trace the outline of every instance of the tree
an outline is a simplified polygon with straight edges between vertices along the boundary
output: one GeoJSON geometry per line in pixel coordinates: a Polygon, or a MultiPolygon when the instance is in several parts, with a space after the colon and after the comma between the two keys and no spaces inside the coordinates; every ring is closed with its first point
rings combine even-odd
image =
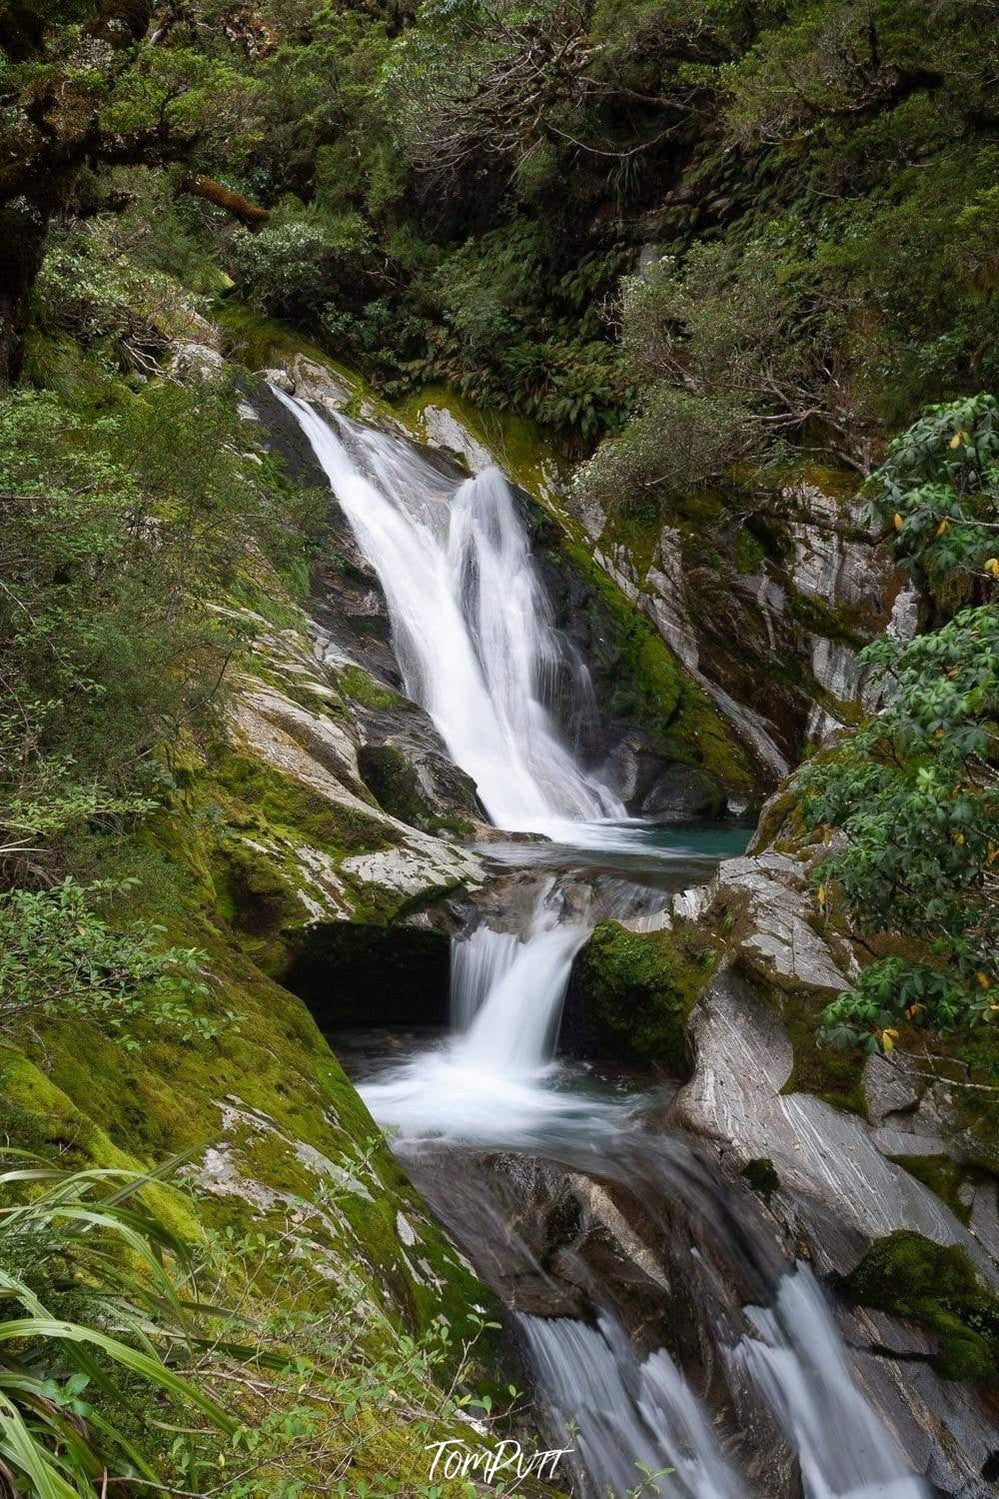
{"type": "Polygon", "coordinates": [[[154,6],[147,0],[46,0],[31,12],[19,5],[5,7],[0,18],[0,285],[0,389],[18,377],[28,296],[41,267],[49,225],[68,205],[83,169],[142,163],[160,164],[239,150],[240,108],[249,84],[231,64],[193,45],[185,25],[149,33],[154,6]]]}
{"type": "Polygon", "coordinates": [[[388,80],[388,96],[415,162],[438,178],[452,177],[473,162],[480,168],[496,162],[514,168],[541,145],[567,106],[574,108],[595,84],[585,76],[595,48],[588,34],[586,10],[568,0],[548,5],[518,3],[514,0],[432,0],[421,9],[420,25],[400,41],[388,80]]]}

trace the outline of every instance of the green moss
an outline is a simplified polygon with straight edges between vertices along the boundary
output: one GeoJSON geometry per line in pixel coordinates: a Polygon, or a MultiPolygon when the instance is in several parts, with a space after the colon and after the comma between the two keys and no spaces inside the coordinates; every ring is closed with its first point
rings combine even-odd
{"type": "Polygon", "coordinates": [[[772,991],[772,1001],[781,1014],[792,1046],[794,1059],[791,1075],[781,1092],[788,1094],[798,1091],[812,1093],[831,1105],[866,1117],[866,1103],[863,1090],[861,1061],[855,1052],[829,1046],[819,1047],[815,1041],[821,1013],[829,999],[828,993],[819,995],[800,989],[791,991],[772,991]]]}
{"type": "Polygon", "coordinates": [[[862,628],[864,621],[846,605],[833,606],[824,600],[811,594],[805,594],[789,583],[785,591],[787,612],[797,623],[810,632],[841,643],[856,651],[868,643],[869,635],[862,628]]]}
{"type": "Polygon", "coordinates": [[[613,922],[600,922],[576,960],[572,975],[567,1022],[569,1033],[576,1032],[576,1050],[605,1058],[661,1066],[680,1076],[689,1076],[690,1059],[685,1025],[693,1005],[709,983],[714,970],[714,953],[686,946],[672,932],[634,933],[613,922]]]}
{"type": "MultiPolygon", "coordinates": [[[[389,815],[411,826],[433,833],[445,832],[456,837],[471,837],[475,825],[455,814],[445,815],[437,812],[422,793],[416,770],[400,749],[392,745],[366,745],[359,751],[358,764],[365,782],[381,808],[389,815]]],[[[469,812],[473,808],[469,797],[469,812]]]]}
{"type": "Polygon", "coordinates": [[[389,687],[379,682],[368,672],[358,666],[349,664],[330,670],[341,692],[354,701],[371,709],[405,709],[411,706],[410,701],[389,687]]]}
{"type": "Polygon", "coordinates": [[[392,846],[385,824],[352,806],[334,804],[291,777],[282,774],[237,749],[221,752],[212,767],[213,777],[230,799],[242,808],[242,822],[247,827],[259,826],[264,822],[293,834],[299,843],[307,839],[330,852],[340,856],[392,846]]]}
{"type": "Polygon", "coordinates": [[[658,500],[647,494],[639,497],[629,496],[609,515],[600,539],[601,548],[605,551],[618,546],[626,548],[639,577],[644,579],[652,563],[662,532],[664,521],[662,508],[658,500]]]}
{"type": "Polygon", "coordinates": [[[282,872],[275,862],[238,839],[227,839],[216,851],[214,860],[216,900],[217,910],[229,923],[240,939],[243,947],[268,974],[279,974],[286,964],[287,947],[280,934],[284,928],[302,925],[304,911],[293,884],[282,872]]]}
{"type": "Polygon", "coordinates": [[[876,1242],[843,1285],[855,1302],[916,1321],[938,1334],[939,1350],[934,1365],[944,1378],[999,1384],[999,1297],[979,1280],[963,1248],[937,1245],[916,1233],[904,1229],[876,1242]]]}
{"type": "Polygon", "coordinates": [[[766,1198],[780,1189],[780,1179],[773,1162],[768,1156],[748,1160],[742,1170],[742,1174],[752,1188],[766,1198]]]}
{"type": "Polygon", "coordinates": [[[480,408],[443,385],[429,385],[397,404],[392,413],[418,440],[425,441],[428,435],[427,409],[439,408],[449,412],[466,431],[492,454],[514,483],[531,495],[549,511],[553,507],[555,486],[565,465],[562,457],[542,428],[528,418],[509,413],[480,408]]]}
{"type": "Polygon", "coordinates": [[[932,1191],[947,1204],[961,1222],[968,1223],[970,1219],[970,1207],[961,1197],[961,1187],[968,1179],[968,1170],[948,1156],[901,1156],[892,1158],[895,1164],[903,1168],[932,1191]]]}
{"type": "Polygon", "coordinates": [[[783,789],[768,800],[762,811],[754,839],[754,847],[761,852],[773,848],[779,850],[789,847],[796,848],[803,831],[800,824],[801,796],[790,787],[783,789]]]}
{"type": "Polygon", "coordinates": [[[734,561],[737,571],[741,574],[754,574],[760,571],[766,557],[766,553],[762,545],[748,528],[743,525],[736,537],[734,551],[734,561]]]}
{"type": "Polygon", "coordinates": [[[226,601],[230,607],[251,610],[277,629],[305,629],[304,616],[300,608],[296,605],[281,591],[276,590],[272,579],[254,577],[244,574],[232,581],[226,601]]]}
{"type": "Polygon", "coordinates": [[[564,539],[559,548],[592,587],[599,618],[597,633],[602,639],[605,659],[600,663],[609,680],[616,683],[616,698],[609,705],[613,710],[631,714],[660,737],[663,752],[684,763],[702,768],[717,789],[752,795],[757,780],[743,749],[703,691],[688,677],[654,627],[592,558],[582,544],[564,539]]]}
{"type": "Polygon", "coordinates": [[[253,371],[284,366],[299,355],[329,369],[353,391],[361,392],[364,387],[361,378],[337,362],[303,332],[277,319],[266,317],[245,304],[234,300],[226,300],[214,309],[214,316],[222,331],[227,354],[253,371]]]}

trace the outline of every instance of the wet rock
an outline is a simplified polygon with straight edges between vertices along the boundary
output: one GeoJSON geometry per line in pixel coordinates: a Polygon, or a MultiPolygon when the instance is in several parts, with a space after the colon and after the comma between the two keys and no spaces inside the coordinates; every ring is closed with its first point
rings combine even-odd
{"type": "Polygon", "coordinates": [[[496,463],[496,458],[458,419],[453,412],[442,406],[426,404],[421,408],[421,418],[426,442],[430,446],[458,456],[472,474],[477,474],[496,463]]]}
{"type": "Polygon", "coordinates": [[[739,943],[742,959],[764,979],[782,986],[807,985],[810,989],[829,991],[829,997],[845,989],[858,968],[850,947],[830,932],[826,936],[816,931],[814,896],[806,884],[808,867],[792,856],[765,851],[755,856],[723,861],[710,891],[713,905],[726,905],[742,914],[739,943]]]}
{"type": "Polygon", "coordinates": [[[616,519],[574,497],[576,516],[591,536],[597,560],[653,625],[753,755],[770,786],[787,774],[807,743],[824,742],[852,718],[852,704],[880,689],[857,663],[857,649],[887,625],[907,636],[913,626],[918,602],[891,563],[888,550],[871,540],[861,508],[842,497],[849,480],[829,473],[828,483],[803,479],[781,495],[780,509],[746,529],[717,501],[710,541],[703,514],[686,519],[681,504],[677,518],[664,526],[650,556],[639,557],[626,532],[615,533],[616,519]]]}
{"type": "Polygon", "coordinates": [[[823,1272],[849,1273],[873,1240],[903,1228],[915,1230],[936,1243],[962,1245],[980,1259],[980,1251],[969,1233],[944,1203],[912,1176],[883,1157],[866,1122],[806,1093],[785,1093],[795,1057],[781,1018],[731,969],[722,970],[695,1009],[690,1027],[696,1057],[694,1075],[675,1099],[672,1116],[686,1128],[720,1142],[744,1166],[756,1157],[771,1159],[781,1184],[776,1199],[789,1213],[823,1272]]]}

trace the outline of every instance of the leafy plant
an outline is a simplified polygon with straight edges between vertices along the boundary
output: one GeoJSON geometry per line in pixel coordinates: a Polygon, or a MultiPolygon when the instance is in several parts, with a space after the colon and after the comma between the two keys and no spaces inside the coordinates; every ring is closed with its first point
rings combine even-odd
{"type": "Polygon", "coordinates": [[[179,1353],[190,1349],[195,1320],[184,1290],[190,1290],[190,1264],[185,1245],[139,1194],[150,1178],[112,1169],[66,1172],[7,1154],[0,1163],[0,1470],[12,1491],[42,1499],[76,1499],[129,1476],[160,1485],[166,1477],[158,1461],[159,1438],[135,1431],[135,1422],[113,1415],[139,1393],[196,1409],[216,1431],[233,1435],[239,1426],[208,1393],[174,1368],[179,1353]]]}
{"type": "MultiPolygon", "coordinates": [[[[807,825],[840,830],[845,845],[822,863],[816,877],[822,907],[840,898],[853,925],[862,931],[919,939],[924,957],[884,957],[864,970],[855,988],[826,1009],[823,1036],[836,1044],[891,1050],[903,1026],[945,1030],[960,1025],[994,1024],[999,1007],[999,609],[993,602],[966,609],[904,646],[885,635],[860,656],[881,682],[885,706],[831,754],[805,767],[797,776],[807,825]]],[[[985,559],[998,521],[996,402],[985,396],[933,409],[896,443],[869,487],[875,508],[892,516],[902,561],[959,594],[968,584],[993,593],[998,572],[985,559]]]]}
{"type": "Polygon", "coordinates": [[[210,1039],[218,1034],[218,1023],[200,1010],[209,990],[203,978],[203,957],[195,950],[163,945],[163,930],[147,924],[117,930],[98,912],[116,895],[129,888],[131,881],[116,885],[106,881],[83,886],[68,876],[60,885],[39,892],[22,888],[0,893],[0,1031],[17,1037],[46,1018],[64,1023],[86,1019],[120,1036],[123,1046],[137,1050],[139,1044],[128,1027],[140,1018],[149,1024],[177,1027],[185,1038],[210,1039]]]}

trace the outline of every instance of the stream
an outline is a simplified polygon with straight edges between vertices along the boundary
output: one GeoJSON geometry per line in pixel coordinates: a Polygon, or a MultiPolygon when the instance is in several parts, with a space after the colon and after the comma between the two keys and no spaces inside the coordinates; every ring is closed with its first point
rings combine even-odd
{"type": "Polygon", "coordinates": [[[543,835],[549,842],[499,841],[481,849],[499,878],[512,872],[527,892],[527,914],[513,931],[489,925],[489,912],[452,950],[451,1027],[446,1035],[336,1043],[376,1120],[394,1132],[393,1147],[421,1192],[484,1279],[504,1300],[554,1443],[572,1448],[574,1494],[627,1496],[651,1474],[664,1475],[642,1490],[699,1499],[802,1494],[808,1499],[920,1499],[928,1493],[857,1382],[829,1300],[808,1266],[788,1259],[755,1193],[723,1176],[702,1143],[663,1126],[660,1086],[651,1079],[610,1075],[558,1056],[559,1023],[573,960],[596,922],[609,918],[655,927],[674,892],[709,879],[720,857],[741,852],[749,834],[735,825],[659,830],[633,819],[551,711],[556,694],[580,715],[597,710],[586,665],[557,632],[512,491],[498,467],[457,483],[406,440],[338,416],[324,417],[304,401],[273,391],[301,426],[387,598],[396,656],[408,695],[429,712],[454,762],[473,778],[490,820],[499,830],[543,835]],[[635,1284],[557,1224],[584,1202],[601,1215],[643,1270],[635,1284]]]}

